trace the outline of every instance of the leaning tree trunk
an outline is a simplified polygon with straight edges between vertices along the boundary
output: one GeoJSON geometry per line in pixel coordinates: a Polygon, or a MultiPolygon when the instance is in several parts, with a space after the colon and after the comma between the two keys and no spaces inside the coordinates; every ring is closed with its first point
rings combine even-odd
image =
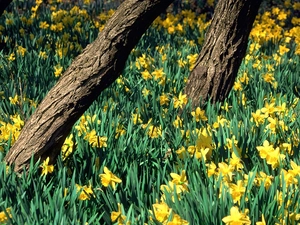
{"type": "Polygon", "coordinates": [[[191,73],[184,91],[192,102],[193,108],[200,103],[205,103],[209,98],[214,103],[218,101],[222,101],[228,96],[238,72],[239,67],[246,52],[248,41],[248,37],[262,0],[226,0],[222,1],[218,1],[210,27],[206,34],[205,42],[199,55],[194,68],[191,73]]]}
{"type": "Polygon", "coordinates": [[[98,37],[93,43],[87,46],[84,50],[72,63],[54,87],[52,88],[22,129],[19,137],[6,156],[5,161],[9,164],[14,164],[14,170],[17,172],[22,172],[23,168],[28,169],[32,155],[34,155],[34,160],[43,159],[49,156],[52,163],[55,161],[60,152],[61,147],[66,137],[70,132],[74,124],[104,89],[108,87],[120,74],[131,51],[137,43],[146,30],[157,16],[166,9],[173,0],[128,0],[121,4],[98,37]]]}

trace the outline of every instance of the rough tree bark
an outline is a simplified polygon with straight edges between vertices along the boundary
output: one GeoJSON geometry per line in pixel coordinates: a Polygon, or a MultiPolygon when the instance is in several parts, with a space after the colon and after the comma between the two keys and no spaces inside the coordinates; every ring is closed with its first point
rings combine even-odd
{"type": "Polygon", "coordinates": [[[5,161],[9,164],[14,164],[14,170],[17,172],[22,172],[23,168],[28,169],[32,155],[34,155],[34,160],[43,159],[49,156],[52,164],[59,154],[61,147],[66,137],[70,132],[73,125],[105,88],[106,88],[120,75],[129,54],[146,30],[157,16],[166,9],[173,0],[128,0],[121,4],[98,37],[93,43],[87,46],[84,50],[72,63],[59,80],[56,85],[52,88],[22,129],[19,137],[6,156],[5,161]]]}
{"type": "Polygon", "coordinates": [[[194,68],[191,73],[184,91],[192,102],[193,108],[201,103],[205,103],[209,98],[213,104],[218,101],[223,101],[228,95],[233,85],[241,63],[245,55],[247,47],[249,34],[256,16],[262,0],[228,0],[224,1],[218,1],[210,27],[206,34],[205,42],[199,55],[194,68]]]}
{"type": "MultiPolygon", "coordinates": [[[[24,126],[18,139],[5,157],[5,161],[9,164],[14,164],[15,172],[21,172],[23,168],[28,168],[32,154],[35,160],[49,157],[52,164],[59,154],[62,145],[73,125],[104,89],[110,85],[119,75],[131,50],[151,23],[173,0],[126,0],[119,8],[95,41],[91,44],[78,56],[41,103],[35,112],[24,126]]],[[[262,0],[228,0],[218,2],[212,22],[194,69],[189,78],[185,91],[192,100],[194,106],[198,104],[201,98],[204,103],[210,97],[212,102],[223,101],[231,89],[239,67],[246,51],[248,37],[260,4],[262,0]]],[[[5,1],[9,2],[9,0],[0,0],[0,2],[5,1]]]]}

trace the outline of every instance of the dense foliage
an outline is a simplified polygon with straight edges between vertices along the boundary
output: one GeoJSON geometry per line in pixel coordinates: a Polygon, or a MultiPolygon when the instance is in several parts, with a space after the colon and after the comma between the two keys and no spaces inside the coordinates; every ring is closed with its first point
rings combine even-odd
{"type": "MultiPolygon", "coordinates": [[[[230,95],[224,103],[215,105],[208,104],[192,110],[182,90],[203,43],[214,1],[201,2],[206,12],[192,5],[191,10],[174,7],[156,20],[131,53],[122,74],[111,87],[104,91],[76,124],[62,147],[61,156],[55,165],[49,165],[48,161],[33,163],[29,172],[19,177],[3,162],[3,158],[17,138],[24,124],[40,102],[71,62],[87,44],[93,42],[114,10],[99,10],[109,7],[109,3],[86,0],[77,4],[59,0],[45,2],[37,0],[13,3],[0,19],[0,80],[0,203],[0,223],[19,224],[220,224],[294,224],[300,223],[299,188],[300,175],[299,144],[299,120],[300,44],[300,3],[287,0],[281,5],[264,3],[250,36],[248,50],[230,95]]],[[[189,1],[184,1],[185,7],[189,7],[189,1]]]]}

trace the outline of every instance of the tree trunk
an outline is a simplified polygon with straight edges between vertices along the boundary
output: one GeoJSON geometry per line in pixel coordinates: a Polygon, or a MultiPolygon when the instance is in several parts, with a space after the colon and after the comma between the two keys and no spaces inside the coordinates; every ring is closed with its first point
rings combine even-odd
{"type": "Polygon", "coordinates": [[[108,87],[120,74],[131,51],[137,43],[146,30],[157,16],[166,9],[173,0],[127,0],[120,6],[112,17],[107,23],[104,29],[93,43],[87,46],[84,50],[73,62],[56,84],[50,91],[27,122],[23,128],[18,139],[5,157],[5,161],[9,164],[14,164],[14,170],[21,173],[24,168],[28,169],[32,155],[34,155],[34,160],[43,159],[49,156],[51,164],[55,161],[60,152],[63,143],[66,137],[70,132],[74,124],[104,89],[108,87]]]}
{"type": "Polygon", "coordinates": [[[193,108],[200,103],[205,103],[209,98],[214,103],[218,101],[223,101],[228,95],[233,85],[243,58],[244,58],[246,52],[248,41],[248,37],[262,0],[228,0],[224,1],[218,1],[211,23],[209,30],[207,31],[205,41],[194,68],[191,73],[184,91],[191,100],[193,108]]]}

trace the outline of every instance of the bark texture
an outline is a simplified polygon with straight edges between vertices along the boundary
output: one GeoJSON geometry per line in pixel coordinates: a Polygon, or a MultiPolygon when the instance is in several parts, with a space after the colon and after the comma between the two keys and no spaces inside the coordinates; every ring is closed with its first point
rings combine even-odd
{"type": "Polygon", "coordinates": [[[263,0],[227,0],[225,1],[218,1],[211,23],[209,30],[207,31],[205,41],[194,68],[191,73],[184,91],[188,96],[191,99],[193,107],[197,106],[200,102],[205,103],[209,98],[214,103],[218,101],[223,101],[228,95],[233,85],[241,63],[245,55],[247,47],[249,35],[260,5],[263,0]]]}
{"type": "Polygon", "coordinates": [[[14,164],[14,170],[21,173],[24,167],[28,169],[32,155],[34,155],[34,160],[43,159],[49,156],[51,164],[55,161],[60,152],[63,143],[66,137],[70,132],[74,124],[104,89],[108,87],[120,74],[124,66],[130,52],[153,21],[160,13],[164,11],[173,0],[127,0],[120,6],[112,17],[107,23],[104,29],[93,43],[87,46],[84,50],[73,62],[56,84],[50,91],[27,122],[23,128],[18,139],[5,157],[5,161],[9,164],[14,164]]]}

